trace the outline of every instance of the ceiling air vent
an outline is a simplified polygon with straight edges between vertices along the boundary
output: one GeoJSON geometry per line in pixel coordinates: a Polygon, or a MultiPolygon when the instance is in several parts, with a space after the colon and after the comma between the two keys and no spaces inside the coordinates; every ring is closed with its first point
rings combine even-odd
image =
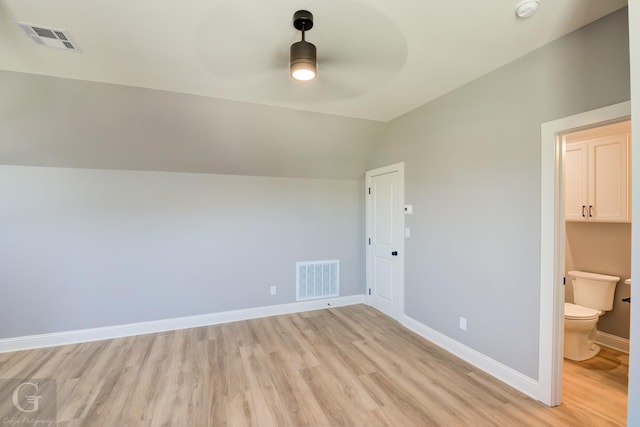
{"type": "Polygon", "coordinates": [[[57,29],[39,25],[17,22],[17,24],[24,32],[28,36],[36,43],[42,45],[50,47],[74,51],[79,51],[79,50],[76,44],[65,30],[57,29]]]}

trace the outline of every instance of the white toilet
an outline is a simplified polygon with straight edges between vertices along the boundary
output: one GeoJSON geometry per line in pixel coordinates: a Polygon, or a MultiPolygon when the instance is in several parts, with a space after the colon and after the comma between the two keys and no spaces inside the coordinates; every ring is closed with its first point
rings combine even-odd
{"type": "Polygon", "coordinates": [[[601,349],[595,342],[596,325],[600,316],[612,309],[615,290],[619,277],[579,271],[569,271],[568,275],[573,285],[574,304],[564,303],[564,358],[576,361],[582,361],[595,356],[601,349]]]}

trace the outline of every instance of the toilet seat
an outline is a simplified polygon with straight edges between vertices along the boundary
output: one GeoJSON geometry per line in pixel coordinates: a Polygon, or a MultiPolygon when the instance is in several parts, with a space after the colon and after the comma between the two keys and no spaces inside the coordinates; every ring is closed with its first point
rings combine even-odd
{"type": "Polygon", "coordinates": [[[564,303],[564,318],[571,320],[586,320],[597,319],[601,315],[601,311],[570,303],[564,303]]]}

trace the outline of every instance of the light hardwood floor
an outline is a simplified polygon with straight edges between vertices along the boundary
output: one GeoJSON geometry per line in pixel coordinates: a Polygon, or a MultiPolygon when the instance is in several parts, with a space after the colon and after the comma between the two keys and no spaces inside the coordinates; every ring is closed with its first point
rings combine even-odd
{"type": "Polygon", "coordinates": [[[584,420],[585,425],[622,426],[626,425],[628,369],[629,355],[603,346],[600,352],[595,358],[580,362],[576,362],[565,359],[563,373],[563,407],[578,419],[584,420]]]}
{"type": "Polygon", "coordinates": [[[54,378],[57,382],[59,426],[420,426],[591,426],[624,425],[626,408],[626,369],[629,360],[624,355],[608,350],[588,363],[565,362],[565,404],[556,408],[549,408],[529,398],[428,342],[375,310],[363,305],[358,305],[163,333],[5,354],[0,354],[0,378],[54,378]],[[598,392],[594,400],[583,400],[589,389],[598,392]]]}

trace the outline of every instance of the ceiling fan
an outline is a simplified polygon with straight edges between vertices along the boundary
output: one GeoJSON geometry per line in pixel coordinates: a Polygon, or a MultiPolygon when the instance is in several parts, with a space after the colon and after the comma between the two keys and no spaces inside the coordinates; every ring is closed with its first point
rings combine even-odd
{"type": "Polygon", "coordinates": [[[313,13],[306,9],[290,9],[292,1],[262,2],[257,4],[252,0],[237,0],[223,3],[204,18],[197,34],[199,56],[223,91],[236,99],[242,99],[242,92],[253,98],[262,98],[269,101],[304,104],[333,102],[359,96],[378,87],[398,73],[404,65],[408,49],[404,36],[388,17],[358,1],[343,0],[340,14],[333,13],[332,9],[319,3],[313,13]],[[307,32],[313,28],[313,43],[306,40],[307,32]],[[370,33],[360,30],[365,27],[376,29],[370,33]],[[300,73],[306,81],[297,80],[300,73]],[[243,22],[241,28],[232,23],[243,22]],[[354,25],[354,17],[357,17],[358,25],[354,25]]]}
{"type": "Polygon", "coordinates": [[[313,28],[313,14],[305,10],[298,10],[293,17],[293,27],[302,32],[302,40],[291,45],[290,50],[290,74],[295,80],[306,81],[314,79],[317,74],[317,59],[316,48],[314,44],[310,43],[305,40],[305,32],[313,28]]]}

